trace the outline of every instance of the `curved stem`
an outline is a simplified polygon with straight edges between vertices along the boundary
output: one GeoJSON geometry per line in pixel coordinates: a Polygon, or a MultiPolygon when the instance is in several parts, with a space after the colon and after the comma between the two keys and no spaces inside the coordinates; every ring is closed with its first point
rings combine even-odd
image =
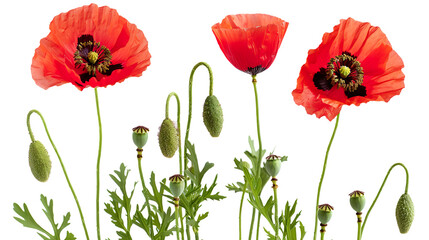
{"type": "Polygon", "coordinates": [[[180,101],[178,96],[175,92],[171,92],[168,96],[166,101],[165,118],[169,118],[169,102],[171,97],[173,96],[176,98],[177,106],[177,125],[179,141],[179,166],[180,174],[183,175],[182,156],[181,136],[180,119],[180,101]]]}
{"type": "Polygon", "coordinates": [[[244,198],[246,192],[247,182],[245,178],[244,185],[244,186],[242,190],[243,191],[240,202],[239,213],[239,240],[243,239],[242,238],[242,233],[241,229],[242,231],[241,225],[242,227],[242,210],[244,198]]]}
{"type": "Polygon", "coordinates": [[[30,117],[32,113],[34,113],[38,114],[42,121],[47,135],[50,142],[58,158],[65,177],[72,194],[75,200],[78,209],[85,234],[87,240],[89,240],[89,237],[87,229],[82,211],[77,197],[70,181],[66,170],[58,151],[51,137],[49,132],[45,121],[42,115],[39,111],[35,110],[30,110],[27,116],[27,126],[32,142],[34,142],[35,141],[33,133],[31,129],[30,122],[30,117]]]}
{"type": "Polygon", "coordinates": [[[324,163],[322,172],[318,188],[316,205],[315,220],[314,238],[312,239],[316,240],[317,234],[317,229],[318,219],[317,215],[319,203],[320,195],[320,193],[324,177],[326,169],[329,152],[337,129],[340,115],[340,113],[339,113],[336,118],[336,121],[334,129],[329,143],[326,151],[324,163]]]}
{"type": "MultiPolygon", "coordinates": [[[[210,86],[209,89],[209,96],[213,96],[213,76],[212,71],[210,67],[207,63],[203,62],[198,62],[193,68],[190,75],[189,84],[189,102],[188,119],[185,137],[185,145],[188,140],[192,115],[192,93],[193,77],[195,72],[198,67],[202,65],[206,67],[209,73],[210,86]]],[[[188,158],[184,157],[184,168],[187,169],[187,159],[188,158]]],[[[186,155],[186,148],[185,146],[185,151],[184,155],[186,155]]]]}
{"type": "Polygon", "coordinates": [[[391,166],[386,175],[378,192],[365,217],[361,230],[360,237],[362,237],[364,228],[371,211],[373,208],[378,198],[381,193],[386,182],[388,177],[389,177],[390,173],[394,167],[399,166],[400,166],[405,170],[406,176],[405,194],[407,194],[408,191],[409,175],[407,168],[401,163],[396,163],[391,166]]]}
{"type": "Polygon", "coordinates": [[[98,121],[99,129],[99,143],[97,160],[96,173],[96,216],[97,236],[98,240],[101,240],[100,231],[100,213],[99,215],[100,203],[99,199],[100,197],[100,162],[101,158],[102,142],[102,128],[101,121],[99,104],[97,88],[94,88],[96,105],[98,121]]]}
{"type": "Polygon", "coordinates": [[[154,236],[154,235],[151,212],[150,208],[149,199],[147,195],[142,168],[141,162],[143,149],[139,148],[137,149],[138,155],[137,154],[138,161],[139,173],[141,182],[142,184],[143,194],[145,198],[146,203],[145,204],[148,210],[148,224],[150,227],[150,236],[152,240],[154,236]]]}

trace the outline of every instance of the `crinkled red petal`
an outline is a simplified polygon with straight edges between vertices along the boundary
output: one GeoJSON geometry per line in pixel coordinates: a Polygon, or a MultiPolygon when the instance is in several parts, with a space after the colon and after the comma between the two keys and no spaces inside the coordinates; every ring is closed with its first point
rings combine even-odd
{"type": "Polygon", "coordinates": [[[374,27],[367,23],[358,22],[350,18],[341,21],[339,25],[335,26],[333,32],[324,34],[322,42],[317,49],[310,50],[308,56],[307,61],[301,69],[296,88],[292,93],[296,104],[304,106],[309,114],[314,114],[319,118],[324,116],[331,121],[338,113],[343,105],[358,105],[372,101],[388,101],[394,96],[399,94],[404,87],[404,75],[401,70],[405,66],[399,56],[392,48],[390,43],[385,35],[378,27],[374,27]],[[341,54],[345,51],[349,52],[353,55],[357,56],[357,60],[360,62],[364,72],[363,84],[366,88],[367,96],[363,97],[359,96],[347,98],[343,89],[334,87],[328,91],[323,91],[318,89],[314,86],[313,79],[314,74],[318,72],[321,67],[325,67],[331,58],[341,54]]]}
{"type": "Polygon", "coordinates": [[[50,34],[40,42],[40,46],[36,49],[32,65],[32,74],[36,84],[46,89],[52,86],[57,86],[69,82],[75,85],[78,89],[82,90],[87,87],[104,87],[123,81],[129,77],[136,77],[141,76],[143,71],[150,65],[150,54],[148,50],[148,44],[143,32],[118,14],[117,11],[108,7],[99,7],[95,4],[74,9],[56,16],[52,21],[50,25],[50,34]],[[78,37],[85,34],[89,34],[93,36],[95,41],[99,42],[110,50],[112,57],[111,64],[121,64],[123,68],[113,71],[110,76],[99,74],[83,84],[79,76],[83,71],[75,68],[74,57],[74,53],[76,49],[78,37]]]}

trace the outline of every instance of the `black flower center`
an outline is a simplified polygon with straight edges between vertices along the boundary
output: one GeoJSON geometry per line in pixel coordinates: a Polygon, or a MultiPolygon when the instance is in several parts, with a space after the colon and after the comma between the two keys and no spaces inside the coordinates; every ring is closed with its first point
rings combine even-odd
{"type": "Polygon", "coordinates": [[[109,76],[115,70],[123,68],[121,64],[111,64],[112,56],[110,50],[106,47],[100,44],[100,42],[95,42],[92,35],[81,35],[78,39],[76,50],[74,54],[75,67],[86,71],[80,75],[82,83],[84,83],[90,79],[91,77],[95,77],[98,73],[109,76]]]}
{"type": "Polygon", "coordinates": [[[262,65],[259,65],[255,67],[248,67],[248,68],[245,72],[252,75],[257,75],[259,73],[263,72],[263,71],[267,69],[265,68],[263,68],[262,65]]]}
{"type": "Polygon", "coordinates": [[[348,52],[343,52],[342,54],[331,59],[326,68],[320,68],[320,71],[316,73],[313,77],[313,81],[317,89],[325,91],[329,90],[335,86],[339,89],[343,87],[345,95],[349,98],[357,96],[366,96],[366,87],[362,85],[364,73],[359,61],[358,62],[356,56],[352,55],[348,52]]]}

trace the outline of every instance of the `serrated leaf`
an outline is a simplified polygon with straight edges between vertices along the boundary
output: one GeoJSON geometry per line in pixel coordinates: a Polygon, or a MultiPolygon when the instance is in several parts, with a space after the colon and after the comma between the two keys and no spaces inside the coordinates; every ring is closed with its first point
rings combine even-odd
{"type": "Polygon", "coordinates": [[[72,233],[68,232],[67,233],[66,238],[63,240],[76,240],[77,239],[72,233]]]}

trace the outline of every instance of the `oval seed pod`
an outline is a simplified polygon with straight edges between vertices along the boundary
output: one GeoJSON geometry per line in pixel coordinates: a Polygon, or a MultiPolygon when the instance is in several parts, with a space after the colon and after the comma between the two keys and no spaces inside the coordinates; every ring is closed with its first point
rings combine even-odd
{"type": "Polygon", "coordinates": [[[212,137],[217,137],[220,135],[223,125],[223,112],[220,104],[217,98],[213,95],[211,95],[206,98],[203,109],[203,120],[206,127],[208,131],[212,137]]]}
{"type": "Polygon", "coordinates": [[[178,198],[183,192],[185,187],[184,178],[182,175],[178,174],[175,174],[177,175],[174,175],[169,178],[170,182],[170,190],[172,194],[175,198],[178,198]]]}
{"type": "Polygon", "coordinates": [[[51,161],[47,151],[43,144],[39,141],[35,141],[30,144],[29,151],[29,163],[31,171],[36,179],[41,182],[46,182],[48,179],[50,174],[51,168],[51,161]]]}
{"type": "Polygon", "coordinates": [[[272,177],[276,177],[278,174],[281,168],[281,162],[280,157],[272,154],[268,156],[267,155],[265,166],[264,166],[268,174],[272,177]]]}
{"type": "Polygon", "coordinates": [[[172,121],[168,118],[165,118],[160,127],[160,130],[158,135],[159,145],[162,153],[165,157],[169,158],[173,157],[179,145],[179,139],[177,130],[172,121]]]}
{"type": "Polygon", "coordinates": [[[366,201],[364,194],[364,192],[360,191],[357,190],[349,194],[350,198],[350,204],[353,209],[358,213],[362,211],[364,209],[366,201]]]}
{"type": "Polygon", "coordinates": [[[134,143],[137,147],[138,148],[142,148],[146,143],[148,139],[148,135],[149,129],[143,126],[138,126],[132,129],[133,131],[132,138],[134,143]]]}
{"type": "Polygon", "coordinates": [[[328,204],[321,204],[323,205],[319,205],[318,210],[318,217],[319,221],[323,224],[327,224],[330,220],[332,216],[333,212],[332,214],[333,209],[334,211],[333,207],[328,204]]]}
{"type": "Polygon", "coordinates": [[[404,234],[408,232],[410,228],[414,218],[414,206],[410,196],[406,193],[404,193],[400,198],[397,204],[396,209],[396,218],[398,226],[399,229],[402,234],[404,234]]]}

